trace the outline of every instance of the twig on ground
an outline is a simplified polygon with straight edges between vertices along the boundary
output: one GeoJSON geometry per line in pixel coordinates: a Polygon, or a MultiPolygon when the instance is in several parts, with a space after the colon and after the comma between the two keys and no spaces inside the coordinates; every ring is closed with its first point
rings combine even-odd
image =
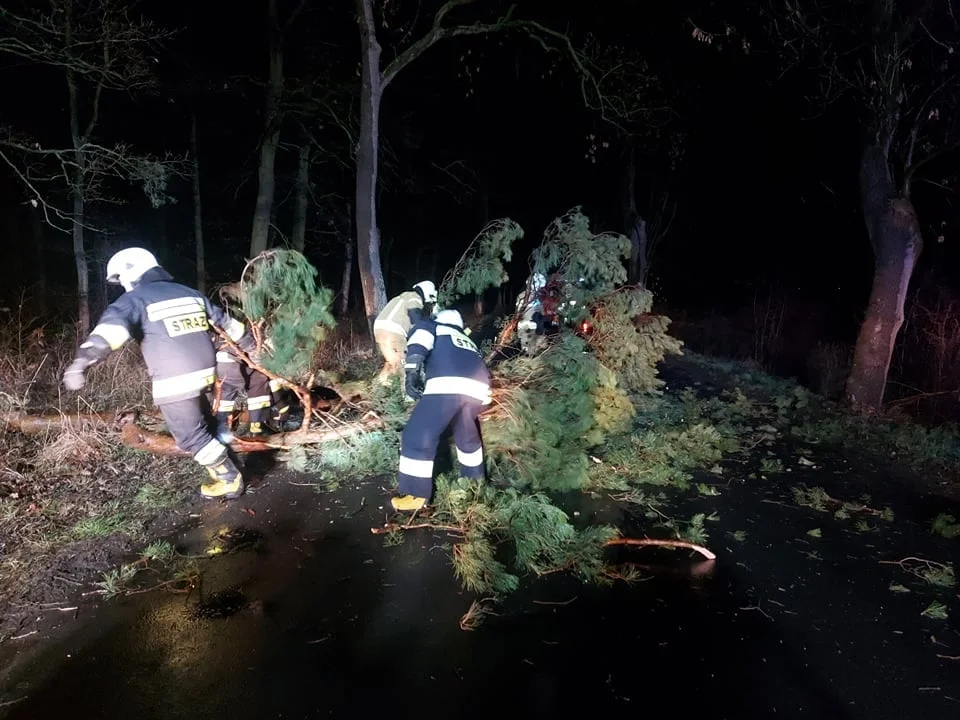
{"type": "Polygon", "coordinates": [[[376,535],[387,534],[395,531],[406,530],[414,530],[425,529],[457,533],[464,536],[465,532],[463,528],[456,526],[441,525],[430,523],[424,523],[410,524],[409,522],[404,524],[392,523],[385,523],[381,528],[371,528],[371,533],[376,535]]]}
{"type": "Polygon", "coordinates": [[[689,549],[697,552],[708,560],[715,560],[716,556],[713,552],[702,546],[687,541],[679,540],[657,539],[646,539],[624,538],[613,538],[605,543],[606,546],[622,545],[631,546],[653,546],[683,548],[689,549]]]}

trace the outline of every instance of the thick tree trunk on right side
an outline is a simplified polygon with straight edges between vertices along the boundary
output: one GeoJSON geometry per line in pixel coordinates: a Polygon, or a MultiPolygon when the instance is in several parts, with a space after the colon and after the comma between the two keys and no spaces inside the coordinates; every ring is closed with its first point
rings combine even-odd
{"type": "Polygon", "coordinates": [[[197,275],[197,288],[202,294],[206,294],[205,252],[202,225],[202,212],[198,153],[197,128],[196,116],[192,114],[191,119],[191,140],[190,138],[192,161],[194,218],[194,231],[197,275]]]}
{"type": "Polygon", "coordinates": [[[258,174],[258,193],[252,227],[250,253],[251,259],[268,248],[270,227],[275,193],[275,163],[280,137],[280,102],[283,89],[283,62],[280,33],[277,15],[276,0],[268,0],[269,66],[269,77],[266,90],[264,136],[261,144],[258,174]]]}
{"type": "Polygon", "coordinates": [[[377,222],[377,191],[379,136],[379,113],[382,94],[380,63],[380,48],[376,36],[373,0],[356,0],[361,40],[361,92],[359,137],[356,158],[356,209],[357,255],[366,315],[372,332],[372,323],[387,301],[381,261],[379,228],[377,222]]]}
{"type": "Polygon", "coordinates": [[[875,257],[874,281],[868,305],[856,344],[853,363],[846,387],[846,398],[853,408],[867,411],[879,409],[882,404],[895,343],[904,319],[904,307],[910,280],[923,247],[918,219],[911,200],[898,194],[883,151],[875,144],[865,150],[861,162],[860,183],[865,223],[875,257]]]}

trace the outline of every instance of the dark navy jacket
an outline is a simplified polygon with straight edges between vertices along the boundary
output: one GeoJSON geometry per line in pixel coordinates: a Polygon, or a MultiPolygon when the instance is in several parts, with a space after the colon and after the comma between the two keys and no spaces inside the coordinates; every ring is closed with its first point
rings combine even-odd
{"type": "Polygon", "coordinates": [[[483,402],[489,402],[491,375],[482,356],[473,341],[459,328],[452,325],[440,324],[430,320],[422,320],[413,327],[407,342],[406,369],[414,369],[423,361],[425,373],[424,395],[458,395],[467,396],[483,402]]]}
{"type": "Polygon", "coordinates": [[[101,360],[135,336],[140,340],[142,354],[152,380],[153,399],[158,405],[200,396],[215,381],[215,349],[210,336],[211,324],[221,328],[237,343],[251,344],[244,325],[213,304],[198,291],[172,281],[172,277],[158,266],[146,272],[134,287],[108,306],[78,353],[95,360],[101,360]]]}

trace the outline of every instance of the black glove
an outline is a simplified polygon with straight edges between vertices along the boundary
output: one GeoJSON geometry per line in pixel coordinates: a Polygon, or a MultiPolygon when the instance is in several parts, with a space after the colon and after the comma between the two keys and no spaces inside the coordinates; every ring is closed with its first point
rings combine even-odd
{"type": "Polygon", "coordinates": [[[419,400],[423,395],[423,391],[420,385],[420,374],[419,369],[415,370],[408,370],[405,375],[405,394],[406,398],[415,401],[419,400]]]}

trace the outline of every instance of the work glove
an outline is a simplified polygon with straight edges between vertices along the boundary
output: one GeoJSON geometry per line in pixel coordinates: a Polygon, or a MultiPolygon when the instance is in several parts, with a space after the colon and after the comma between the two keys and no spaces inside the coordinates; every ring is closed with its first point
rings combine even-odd
{"type": "Polygon", "coordinates": [[[412,370],[405,373],[405,399],[409,402],[416,402],[422,397],[423,393],[419,383],[420,379],[420,375],[418,370],[412,370]]]}
{"type": "Polygon", "coordinates": [[[65,370],[63,376],[63,385],[67,390],[75,392],[83,388],[85,384],[85,371],[92,364],[88,359],[80,358],[75,358],[65,370]]]}

